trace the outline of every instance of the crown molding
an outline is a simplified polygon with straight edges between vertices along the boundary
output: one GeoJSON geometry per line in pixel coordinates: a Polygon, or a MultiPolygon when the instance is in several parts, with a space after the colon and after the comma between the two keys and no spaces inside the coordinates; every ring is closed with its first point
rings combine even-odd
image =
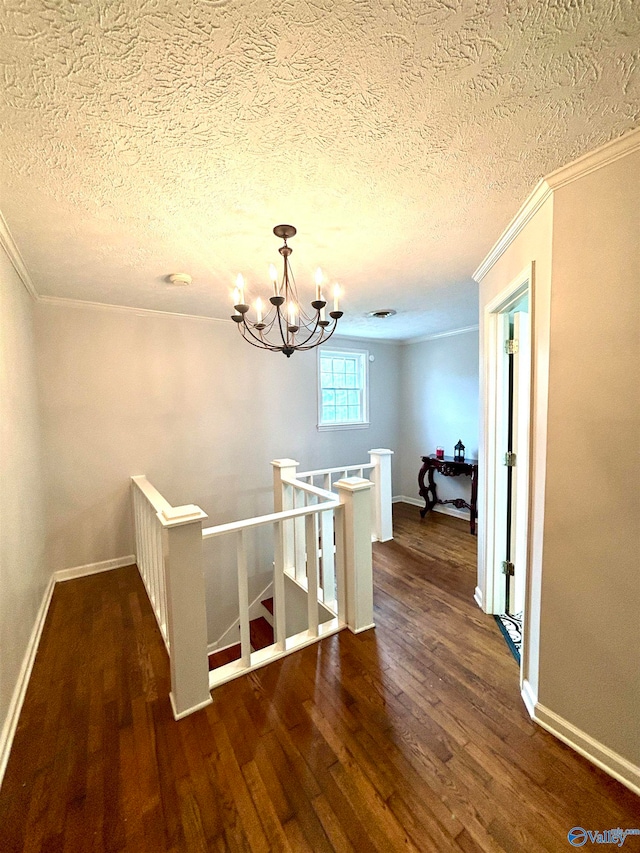
{"type": "Polygon", "coordinates": [[[591,151],[551,173],[544,178],[546,182],[552,190],[559,188],[598,169],[608,165],[623,157],[640,149],[640,127],[639,127],[591,151]]]}
{"type": "Polygon", "coordinates": [[[636,128],[622,136],[605,144],[552,172],[539,182],[509,224],[499,239],[472,275],[473,279],[479,283],[547,200],[552,196],[554,191],[605,166],[609,165],[619,159],[640,149],[640,128],[636,128]]]}
{"type": "Polygon", "coordinates": [[[0,211],[0,244],[7,255],[21,281],[29,294],[36,301],[39,297],[25,263],[15,242],[2,213],[0,211]]]}
{"type": "Polygon", "coordinates": [[[133,313],[137,315],[146,315],[196,320],[208,322],[231,324],[231,320],[198,315],[144,308],[81,300],[71,298],[45,295],[36,297],[39,303],[69,307],[78,307],[92,309],[100,309],[109,310],[120,313],[133,313]]]}
{"type": "Polygon", "coordinates": [[[479,331],[479,324],[443,332],[431,334],[404,340],[399,342],[400,344],[405,346],[459,335],[479,331]]]}

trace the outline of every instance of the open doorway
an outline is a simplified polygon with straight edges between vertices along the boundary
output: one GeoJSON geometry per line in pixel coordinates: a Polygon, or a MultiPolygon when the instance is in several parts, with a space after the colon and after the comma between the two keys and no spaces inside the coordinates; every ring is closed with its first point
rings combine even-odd
{"type": "Polygon", "coordinates": [[[487,306],[485,318],[487,341],[485,366],[487,385],[487,427],[485,435],[485,502],[486,522],[484,542],[485,588],[484,593],[485,611],[494,614],[515,658],[520,662],[526,623],[526,601],[529,499],[529,451],[531,399],[530,294],[533,268],[527,268],[487,306]]]}

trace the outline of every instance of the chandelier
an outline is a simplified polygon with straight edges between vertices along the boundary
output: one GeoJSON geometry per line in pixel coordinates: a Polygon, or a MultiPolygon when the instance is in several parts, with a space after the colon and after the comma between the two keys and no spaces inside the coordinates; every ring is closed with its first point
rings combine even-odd
{"type": "Polygon", "coordinates": [[[275,265],[270,264],[270,274],[274,293],[269,299],[270,307],[265,305],[259,296],[255,303],[255,322],[249,318],[250,306],[245,302],[243,277],[239,273],[234,294],[234,306],[235,312],[232,316],[245,340],[254,346],[276,352],[282,352],[289,358],[295,350],[305,351],[314,348],[328,340],[334,334],[338,319],[344,315],[339,309],[340,291],[339,285],[334,285],[333,300],[333,310],[329,311],[330,321],[326,316],[327,303],[323,297],[322,289],[323,279],[322,271],[318,269],[315,276],[315,299],[310,303],[314,313],[307,314],[300,302],[289,260],[292,250],[286,242],[296,234],[296,228],[291,225],[279,225],[273,228],[274,234],[285,242],[278,250],[283,259],[283,275],[280,285],[275,265]]]}

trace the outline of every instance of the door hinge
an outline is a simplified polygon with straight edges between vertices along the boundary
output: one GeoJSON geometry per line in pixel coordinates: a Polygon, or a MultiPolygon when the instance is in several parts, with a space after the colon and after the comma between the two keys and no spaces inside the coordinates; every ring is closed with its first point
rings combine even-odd
{"type": "Polygon", "coordinates": [[[505,452],[505,459],[504,464],[508,467],[516,467],[516,452],[505,452]]]}
{"type": "Polygon", "coordinates": [[[514,576],[515,572],[515,567],[513,562],[509,561],[502,561],[502,574],[510,576],[514,576]]]}
{"type": "Polygon", "coordinates": [[[504,345],[506,354],[514,354],[518,353],[519,349],[519,344],[518,340],[506,340],[504,345]]]}

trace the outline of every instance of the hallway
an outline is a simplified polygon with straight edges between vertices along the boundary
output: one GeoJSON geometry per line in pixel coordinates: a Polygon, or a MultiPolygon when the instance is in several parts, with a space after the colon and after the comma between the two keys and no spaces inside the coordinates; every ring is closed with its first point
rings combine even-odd
{"type": "Polygon", "coordinates": [[[144,851],[271,850],[316,851],[492,851],[499,853],[570,850],[566,834],[574,826],[597,830],[640,826],[640,799],[530,721],[519,696],[518,669],[493,619],[480,611],[474,601],[476,539],[468,534],[468,523],[433,513],[422,521],[416,508],[397,503],[394,508],[395,541],[374,545],[375,629],[356,636],[345,631],[215,690],[213,704],[176,724],[169,709],[169,662],[136,569],[130,567],[56,585],[0,797],[2,853],[25,851],[144,851]]]}

